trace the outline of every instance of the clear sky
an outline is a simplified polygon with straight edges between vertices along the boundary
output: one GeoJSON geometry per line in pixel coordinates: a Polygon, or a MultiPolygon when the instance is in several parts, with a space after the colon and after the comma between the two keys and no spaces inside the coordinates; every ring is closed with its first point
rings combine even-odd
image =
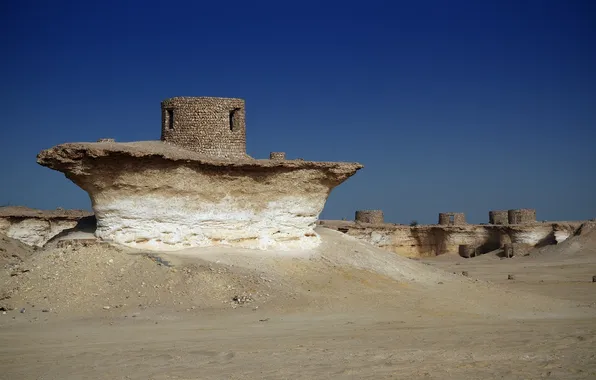
{"type": "Polygon", "coordinates": [[[332,192],[321,218],[352,218],[356,209],[384,209],[387,221],[435,223],[440,211],[466,212],[470,222],[487,222],[489,209],[536,208],[539,220],[571,220],[596,218],[596,1],[553,0],[287,1],[31,1],[5,1],[0,6],[1,86],[0,204],[25,205],[38,208],[91,208],[87,194],[57,172],[35,164],[36,153],[57,144],[111,137],[119,141],[154,140],[160,137],[160,100],[175,96],[216,96],[245,98],[247,109],[247,151],[256,158],[267,158],[270,151],[286,151],[290,159],[358,161],[366,167],[332,192]]]}

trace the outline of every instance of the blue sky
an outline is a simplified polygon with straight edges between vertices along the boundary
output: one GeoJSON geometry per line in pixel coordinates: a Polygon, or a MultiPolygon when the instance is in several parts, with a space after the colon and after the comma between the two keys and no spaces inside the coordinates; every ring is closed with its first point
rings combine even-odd
{"type": "Polygon", "coordinates": [[[160,100],[175,96],[211,96],[240,97],[246,99],[248,154],[265,159],[270,151],[286,151],[289,157],[362,162],[366,167],[333,191],[321,217],[351,219],[356,209],[384,209],[387,221],[434,223],[440,211],[465,212],[471,222],[487,222],[489,209],[536,208],[540,220],[576,220],[596,217],[596,3],[588,1],[521,0],[477,1],[446,0],[400,1],[199,2],[91,1],[7,1],[0,6],[1,42],[2,46],[0,100],[2,115],[0,162],[0,203],[45,208],[91,208],[87,195],[59,173],[35,164],[36,153],[60,143],[111,137],[124,141],[160,139],[160,100]]]}

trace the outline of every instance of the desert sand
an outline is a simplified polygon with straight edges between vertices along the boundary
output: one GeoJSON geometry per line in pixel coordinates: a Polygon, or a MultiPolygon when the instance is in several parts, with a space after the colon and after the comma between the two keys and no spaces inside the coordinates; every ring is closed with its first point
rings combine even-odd
{"type": "Polygon", "coordinates": [[[434,379],[596,379],[596,284],[591,281],[596,272],[596,232],[590,228],[560,244],[531,251],[529,256],[504,259],[492,254],[466,259],[448,254],[425,260],[408,259],[380,249],[339,232],[318,227],[322,245],[309,251],[267,255],[248,250],[213,247],[158,254],[101,244],[48,247],[33,251],[6,238],[2,240],[3,267],[0,281],[0,355],[0,379],[383,379],[387,378],[434,379]]]}

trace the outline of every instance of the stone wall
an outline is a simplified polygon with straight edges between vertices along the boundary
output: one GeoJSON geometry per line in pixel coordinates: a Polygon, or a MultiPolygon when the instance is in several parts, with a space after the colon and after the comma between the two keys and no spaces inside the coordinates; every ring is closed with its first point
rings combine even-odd
{"type": "Polygon", "coordinates": [[[503,256],[509,258],[516,256],[522,256],[526,254],[532,247],[531,245],[522,243],[507,243],[509,244],[504,244],[503,249],[503,256]]]}
{"type": "Polygon", "coordinates": [[[465,215],[464,213],[440,213],[439,215],[439,219],[438,224],[441,225],[461,225],[466,224],[465,215]]]}
{"type": "Polygon", "coordinates": [[[494,211],[489,211],[489,224],[500,225],[507,225],[508,223],[508,211],[496,210],[492,210],[494,211]]]}
{"type": "Polygon", "coordinates": [[[273,160],[285,160],[286,156],[285,152],[270,152],[270,159],[273,160]]]}
{"type": "Polygon", "coordinates": [[[477,253],[477,247],[473,245],[465,244],[461,245],[459,245],[459,255],[463,257],[468,258],[475,257],[477,253]]]}
{"type": "Polygon", "coordinates": [[[384,216],[382,210],[359,210],[355,212],[355,221],[361,223],[380,224],[384,223],[384,216]]]}
{"type": "Polygon", "coordinates": [[[245,102],[241,99],[229,98],[199,97],[177,97],[164,100],[161,104],[162,114],[162,127],[161,140],[208,156],[224,158],[246,158],[245,102]]]}
{"type": "Polygon", "coordinates": [[[508,220],[509,224],[528,224],[536,222],[536,211],[533,209],[513,209],[508,211],[508,220]]]}

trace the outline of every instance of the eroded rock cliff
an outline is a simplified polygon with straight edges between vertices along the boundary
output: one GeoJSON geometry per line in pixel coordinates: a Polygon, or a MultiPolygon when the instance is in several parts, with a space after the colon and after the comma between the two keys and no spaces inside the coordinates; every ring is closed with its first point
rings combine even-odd
{"type": "Polygon", "coordinates": [[[40,247],[44,245],[51,239],[64,231],[75,227],[82,218],[89,217],[93,214],[83,210],[65,210],[61,209],[53,210],[39,210],[18,206],[11,206],[7,207],[0,207],[0,232],[11,238],[18,240],[28,245],[40,247]]]}
{"type": "Polygon", "coordinates": [[[560,243],[576,232],[581,226],[583,222],[567,222],[537,223],[525,225],[460,225],[454,226],[432,225],[410,226],[390,224],[376,224],[356,223],[349,221],[321,221],[322,226],[338,230],[368,242],[379,247],[407,257],[417,257],[434,256],[447,253],[458,254],[460,245],[469,245],[477,249],[480,254],[499,249],[506,243],[518,243],[533,247],[560,243]]]}
{"type": "Polygon", "coordinates": [[[124,143],[103,142],[65,144],[40,152],[37,163],[62,172],[90,195],[97,222],[96,235],[101,239],[135,247],[159,250],[175,250],[190,247],[220,245],[230,245],[247,248],[288,250],[310,248],[318,245],[319,239],[314,230],[319,215],[331,190],[354,174],[362,165],[356,163],[262,160],[248,159],[231,161],[211,158],[161,142],[146,142],[124,143]]]}

